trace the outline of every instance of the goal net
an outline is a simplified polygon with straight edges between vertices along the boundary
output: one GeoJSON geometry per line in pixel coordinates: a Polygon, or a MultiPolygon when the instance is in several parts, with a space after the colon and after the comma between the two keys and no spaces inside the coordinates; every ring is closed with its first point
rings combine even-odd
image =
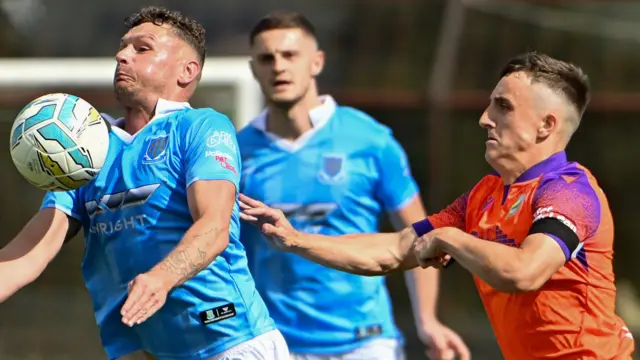
{"type": "MultiPolygon", "coordinates": [[[[87,100],[101,112],[107,113],[115,117],[122,116],[122,111],[118,106],[113,95],[112,87],[113,75],[116,63],[113,58],[32,58],[28,59],[0,59],[0,116],[3,121],[12,121],[22,107],[38,96],[53,92],[71,93],[87,100]]],[[[257,84],[252,77],[247,58],[237,57],[214,57],[206,59],[200,84],[190,104],[195,107],[211,107],[229,116],[234,122],[237,128],[241,128],[262,110],[262,95],[257,84]]]]}

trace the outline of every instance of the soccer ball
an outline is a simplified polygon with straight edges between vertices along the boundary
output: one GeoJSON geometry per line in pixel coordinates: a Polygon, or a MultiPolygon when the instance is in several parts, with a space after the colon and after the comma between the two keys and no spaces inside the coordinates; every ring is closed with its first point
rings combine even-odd
{"type": "Polygon", "coordinates": [[[103,166],[109,148],[109,126],[94,107],[84,100],[76,96],[60,93],[43,95],[29,103],[17,116],[11,129],[10,150],[12,159],[20,174],[32,184],[41,189],[53,191],[63,191],[76,189],[91,181],[103,166]]]}

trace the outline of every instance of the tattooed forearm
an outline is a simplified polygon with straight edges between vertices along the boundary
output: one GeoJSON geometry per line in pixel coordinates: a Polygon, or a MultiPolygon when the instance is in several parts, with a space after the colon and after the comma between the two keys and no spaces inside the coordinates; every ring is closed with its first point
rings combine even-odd
{"type": "Polygon", "coordinates": [[[199,248],[195,247],[187,247],[183,250],[180,250],[170,253],[168,257],[163,261],[161,265],[164,270],[169,271],[177,275],[188,277],[190,277],[194,275],[206,266],[206,252],[199,248]]]}
{"type": "Polygon", "coordinates": [[[176,285],[180,284],[193,277],[210,264],[210,263],[217,254],[217,251],[211,251],[212,246],[216,241],[218,236],[222,233],[222,229],[216,227],[212,227],[204,231],[186,238],[158,265],[161,269],[180,278],[176,285]]]}

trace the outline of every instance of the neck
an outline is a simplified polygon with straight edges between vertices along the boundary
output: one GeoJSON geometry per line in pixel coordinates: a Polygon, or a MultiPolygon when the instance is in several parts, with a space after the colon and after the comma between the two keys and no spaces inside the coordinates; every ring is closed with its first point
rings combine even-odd
{"type": "Polygon", "coordinates": [[[294,140],[298,138],[303,134],[313,128],[313,125],[309,114],[310,110],[321,105],[320,99],[316,92],[309,92],[311,93],[296,103],[289,107],[282,107],[272,103],[268,104],[267,109],[267,118],[266,127],[268,131],[282,138],[290,140],[294,140]]]}
{"type": "Polygon", "coordinates": [[[122,107],[125,109],[124,124],[124,130],[128,133],[132,135],[136,133],[141,129],[153,118],[159,97],[150,95],[144,96],[139,96],[142,94],[136,94],[132,93],[126,94],[120,94],[116,93],[117,98],[122,107]]]}
{"type": "MultiPolygon", "coordinates": [[[[498,165],[494,166],[494,168],[500,175],[505,185],[510,185],[514,183],[518,177],[524,173],[529,167],[523,163],[517,161],[514,159],[507,163],[502,163],[498,165]]],[[[531,164],[532,167],[535,164],[531,164]]]]}
{"type": "Polygon", "coordinates": [[[499,173],[505,185],[512,185],[522,174],[535,165],[547,159],[558,152],[564,149],[550,148],[552,149],[544,149],[515,155],[508,159],[503,159],[491,164],[494,169],[499,173]]]}
{"type": "Polygon", "coordinates": [[[144,96],[126,99],[118,99],[125,110],[124,125],[124,130],[128,133],[133,135],[142,129],[154,117],[158,100],[161,98],[171,101],[180,102],[185,102],[189,100],[183,96],[176,95],[174,96],[167,96],[147,95],[149,96],[144,96]]]}
{"type": "Polygon", "coordinates": [[[125,109],[124,130],[128,133],[132,135],[139,131],[153,118],[155,111],[154,109],[150,109],[139,107],[129,107],[125,109]]]}

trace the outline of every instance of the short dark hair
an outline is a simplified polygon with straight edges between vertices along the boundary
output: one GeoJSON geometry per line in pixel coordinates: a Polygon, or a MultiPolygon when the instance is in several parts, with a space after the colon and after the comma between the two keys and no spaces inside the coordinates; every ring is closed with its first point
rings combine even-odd
{"type": "Polygon", "coordinates": [[[194,20],[190,19],[180,12],[174,10],[170,10],[163,7],[151,6],[142,8],[139,12],[133,14],[125,19],[125,26],[130,29],[147,22],[160,26],[167,24],[172,26],[176,34],[192,47],[198,54],[201,64],[204,64],[204,60],[206,55],[206,47],[205,30],[201,24],[194,20]]]}
{"type": "Polygon", "coordinates": [[[556,59],[548,55],[533,51],[512,58],[502,70],[500,74],[500,78],[516,72],[524,72],[530,76],[532,83],[541,83],[553,90],[562,93],[575,107],[580,117],[583,115],[590,99],[590,91],[589,78],[580,67],[573,64],[556,59]]]}
{"type": "Polygon", "coordinates": [[[316,30],[314,25],[303,15],[297,12],[283,11],[277,11],[268,14],[259,20],[250,32],[249,41],[250,45],[253,45],[256,36],[266,31],[280,29],[300,29],[308,35],[317,40],[316,30]]]}

